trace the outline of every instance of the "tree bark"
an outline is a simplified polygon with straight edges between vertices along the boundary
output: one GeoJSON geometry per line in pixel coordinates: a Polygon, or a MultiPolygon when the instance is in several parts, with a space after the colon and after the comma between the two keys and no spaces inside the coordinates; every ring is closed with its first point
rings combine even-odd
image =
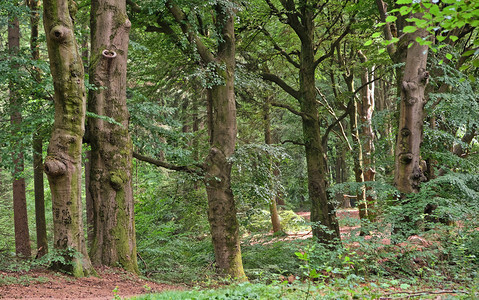
{"type": "Polygon", "coordinates": [[[98,118],[88,118],[88,138],[91,145],[90,172],[89,189],[93,205],[93,215],[92,242],[90,254],[93,264],[97,265],[120,266],[131,272],[138,273],[134,219],[132,181],[132,142],[128,131],[129,115],[126,104],[126,88],[127,54],[130,28],[131,24],[126,14],[126,2],[109,0],[93,0],[91,7],[91,48],[90,83],[99,88],[89,93],[88,110],[98,115],[110,117],[120,124],[114,124],[98,118]]]}
{"type": "MultiPolygon", "coordinates": [[[[360,135],[358,117],[359,114],[358,109],[358,102],[354,92],[354,78],[353,74],[348,74],[344,76],[348,91],[353,95],[351,109],[349,110],[350,126],[351,135],[352,139],[353,157],[355,179],[357,183],[364,184],[365,179],[363,169],[364,166],[362,140],[361,142],[360,135]]],[[[362,186],[356,193],[356,202],[358,206],[360,220],[361,222],[361,235],[365,235],[367,233],[363,230],[365,221],[367,220],[368,212],[368,206],[366,200],[366,191],[364,186],[362,186]]]]}
{"type": "Polygon", "coordinates": [[[217,58],[217,63],[226,67],[226,69],[216,68],[216,72],[224,81],[224,85],[216,85],[211,88],[211,118],[210,122],[212,126],[211,147],[205,162],[206,175],[205,179],[208,198],[208,216],[215,252],[216,264],[221,273],[243,281],[246,277],[243,268],[240,248],[239,227],[236,215],[236,207],[231,187],[231,163],[229,159],[234,152],[237,132],[234,87],[235,55],[234,19],[232,12],[225,14],[227,8],[219,6],[216,9],[218,21],[217,29],[221,30],[222,38],[219,43],[217,58]]]}
{"type": "MultiPolygon", "coordinates": [[[[375,181],[375,171],[373,158],[374,146],[374,133],[372,127],[372,115],[374,111],[374,91],[375,85],[373,81],[373,75],[366,66],[361,73],[361,83],[363,87],[360,91],[361,99],[358,110],[360,122],[361,132],[363,168],[364,181],[369,182],[375,181]]],[[[374,222],[376,218],[375,207],[375,200],[373,196],[371,187],[366,187],[365,198],[367,209],[367,217],[369,221],[374,222]]],[[[359,56],[362,63],[365,63],[367,60],[366,56],[359,50],[359,56]]]]}
{"type": "Polygon", "coordinates": [[[82,61],[73,31],[73,19],[76,8],[73,1],[59,0],[44,0],[44,26],[46,34],[50,66],[54,87],[54,94],[55,116],[52,134],[48,148],[48,153],[44,163],[44,169],[47,175],[51,189],[54,232],[54,248],[61,251],[65,259],[65,264],[57,264],[55,268],[70,272],[77,277],[95,273],[86,249],[83,227],[81,193],[81,181],[82,169],[81,165],[82,139],[84,132],[84,128],[86,97],[84,82],[84,71],[82,61]]]}
{"type": "MultiPolygon", "coordinates": [[[[25,180],[23,175],[24,167],[24,160],[23,151],[18,149],[12,153],[12,157],[14,168],[12,175],[13,179],[13,198],[14,220],[15,242],[16,255],[25,258],[30,258],[31,254],[31,248],[29,234],[27,211],[26,203],[25,180]]],[[[20,97],[17,92],[17,79],[13,79],[9,81],[10,99],[10,120],[13,136],[17,135],[22,122],[21,107],[21,102],[20,97]]],[[[17,17],[13,18],[8,25],[8,47],[11,55],[14,56],[18,55],[20,47],[20,32],[19,21],[17,17]]],[[[19,68],[19,64],[12,64],[12,68],[19,68]]]]}
{"type": "Polygon", "coordinates": [[[48,253],[48,245],[46,225],[44,191],[43,159],[42,155],[43,151],[43,143],[42,138],[35,134],[33,141],[33,151],[34,183],[35,207],[36,232],[37,244],[37,252],[36,257],[39,258],[43,256],[48,253]]]}
{"type": "Polygon", "coordinates": [[[423,138],[423,125],[424,107],[426,100],[424,93],[429,75],[426,69],[428,46],[422,45],[415,41],[417,37],[423,38],[427,36],[427,31],[419,28],[416,32],[407,34],[407,55],[404,73],[400,88],[401,92],[400,115],[395,156],[395,176],[394,181],[396,186],[401,193],[417,193],[421,182],[425,181],[424,171],[421,165],[420,148],[423,138]]]}
{"type": "MultiPolygon", "coordinates": [[[[40,128],[37,128],[33,136],[33,161],[34,183],[35,207],[36,234],[37,242],[37,252],[36,257],[39,258],[45,255],[48,251],[48,244],[46,226],[44,191],[43,157],[43,140],[40,132],[40,128]]],[[[32,60],[40,60],[39,45],[39,28],[40,16],[39,12],[40,8],[40,1],[36,0],[28,0],[27,4],[31,12],[30,18],[31,28],[30,47],[32,54],[32,60]]],[[[35,80],[39,85],[41,82],[41,77],[40,73],[37,69],[33,69],[35,80]]]]}

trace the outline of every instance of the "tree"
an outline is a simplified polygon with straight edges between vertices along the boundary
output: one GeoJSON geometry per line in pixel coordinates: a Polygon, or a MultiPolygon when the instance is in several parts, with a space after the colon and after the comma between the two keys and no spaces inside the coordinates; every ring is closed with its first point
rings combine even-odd
{"type": "MultiPolygon", "coordinates": [[[[41,257],[48,252],[48,245],[45,212],[43,162],[43,140],[39,127],[33,135],[33,162],[34,182],[35,204],[36,237],[37,239],[37,257],[41,257]]],[[[28,0],[27,4],[30,10],[30,28],[31,26],[30,48],[33,60],[37,61],[40,60],[39,41],[39,31],[40,13],[39,15],[40,4],[40,0],[28,0]]],[[[32,75],[35,81],[39,84],[41,83],[41,76],[38,69],[34,69],[32,75]]]]}
{"type": "Polygon", "coordinates": [[[84,81],[84,71],[73,29],[73,21],[76,9],[74,1],[58,0],[45,0],[44,4],[44,23],[51,71],[54,87],[55,116],[52,134],[44,164],[44,169],[49,181],[52,197],[54,240],[53,244],[55,249],[60,250],[65,259],[65,263],[59,264],[57,268],[67,271],[78,277],[93,274],[94,270],[87,252],[83,230],[81,192],[81,160],[82,140],[84,131],[86,96],[84,81]]]}
{"type": "MultiPolygon", "coordinates": [[[[299,86],[296,90],[284,80],[275,74],[264,73],[262,78],[275,83],[291,96],[298,101],[300,107],[299,111],[290,108],[290,110],[302,119],[303,138],[306,155],[308,178],[308,191],[311,204],[311,221],[316,224],[313,228],[313,235],[318,238],[320,242],[331,245],[340,240],[339,226],[336,217],[333,203],[329,200],[326,191],[327,184],[326,177],[325,155],[327,150],[323,148],[321,133],[319,106],[317,101],[316,76],[316,70],[319,64],[334,54],[335,46],[349,33],[349,28],[343,19],[343,12],[341,7],[328,6],[328,2],[316,1],[305,1],[281,0],[281,9],[277,8],[271,1],[266,0],[271,14],[277,17],[281,23],[287,24],[293,31],[300,42],[300,48],[291,54],[281,48],[273,38],[273,45],[284,58],[298,71],[299,86]],[[333,14],[327,18],[334,18],[339,25],[333,22],[322,28],[318,25],[318,21],[320,13],[333,14]],[[327,48],[324,53],[318,54],[321,47],[327,48]],[[331,40],[331,44],[326,44],[325,40],[331,40]]],[[[263,31],[266,35],[270,36],[269,32],[263,31]]]]}
{"type": "MultiPolygon", "coordinates": [[[[394,38],[397,40],[397,46],[391,43],[388,47],[389,54],[395,63],[405,62],[405,67],[398,75],[398,89],[401,98],[398,134],[396,143],[395,160],[395,173],[394,182],[397,188],[400,192],[405,194],[418,192],[420,183],[426,180],[424,175],[425,167],[421,165],[421,157],[420,148],[423,138],[424,106],[426,102],[425,94],[425,87],[428,81],[429,74],[426,70],[426,65],[428,52],[428,48],[427,44],[419,43],[419,40],[423,40],[428,36],[428,32],[424,29],[410,30],[411,26],[406,24],[402,17],[386,18],[386,4],[381,0],[377,0],[381,19],[385,22],[389,20],[396,21],[396,28],[387,22],[384,28],[385,37],[392,42],[394,38]],[[395,35],[396,30],[403,34],[397,39],[395,35]]],[[[414,13],[411,18],[421,19],[422,13],[414,13]]]]}
{"type": "Polygon", "coordinates": [[[131,24],[126,14],[126,1],[93,0],[91,7],[91,45],[90,84],[96,88],[89,93],[88,109],[91,113],[113,119],[110,122],[100,117],[88,117],[88,128],[87,139],[91,145],[89,175],[89,190],[93,207],[92,241],[90,255],[93,263],[114,266],[119,265],[131,272],[138,273],[134,219],[132,181],[132,143],[128,130],[129,116],[126,104],[126,79],[129,32],[131,24]]]}
{"type": "MultiPolygon", "coordinates": [[[[28,223],[26,202],[25,179],[23,174],[24,168],[24,158],[21,146],[17,145],[17,149],[12,154],[12,159],[14,167],[13,174],[13,201],[14,219],[15,241],[16,254],[21,257],[28,258],[31,256],[31,250],[28,223]]],[[[10,97],[10,120],[12,128],[12,136],[15,136],[22,123],[21,104],[21,99],[18,90],[19,77],[13,76],[9,83],[10,97]]],[[[20,27],[18,18],[12,15],[8,25],[8,45],[12,61],[11,67],[17,69],[20,67],[18,63],[14,62],[16,54],[18,55],[20,48],[20,27]]]]}
{"type": "MultiPolygon", "coordinates": [[[[271,96],[267,96],[263,105],[263,115],[264,135],[265,145],[273,145],[273,140],[271,130],[271,118],[270,114],[271,106],[271,96]]],[[[280,222],[280,219],[277,208],[277,201],[279,198],[278,192],[274,192],[274,196],[271,197],[269,205],[272,227],[274,233],[281,232],[282,230],[280,222]]],[[[275,177],[278,177],[279,173],[276,166],[273,171],[275,177]]],[[[271,162],[272,164],[276,162],[271,162]]],[[[273,168],[273,166],[270,167],[273,168]]]]}
{"type": "MultiPolygon", "coordinates": [[[[192,56],[195,62],[205,69],[209,77],[206,81],[207,119],[210,146],[208,154],[201,168],[204,172],[204,178],[208,200],[208,218],[214,249],[217,269],[220,274],[241,280],[246,278],[242,264],[239,233],[235,202],[231,188],[231,163],[230,159],[235,149],[237,130],[235,96],[234,91],[235,57],[236,49],[234,28],[235,4],[228,1],[215,2],[212,6],[211,26],[216,32],[217,38],[212,43],[203,27],[191,24],[191,20],[197,19],[201,24],[203,20],[201,15],[195,13],[196,6],[192,2],[188,15],[175,1],[166,1],[164,11],[158,13],[156,22],[158,26],[149,25],[146,30],[164,33],[188,55],[192,56]],[[176,32],[178,27],[181,33],[176,32]]],[[[139,159],[143,159],[165,167],[195,173],[191,168],[178,166],[155,160],[149,159],[141,155],[134,155],[139,159]]],[[[133,3],[132,8],[139,10],[133,3]]]]}

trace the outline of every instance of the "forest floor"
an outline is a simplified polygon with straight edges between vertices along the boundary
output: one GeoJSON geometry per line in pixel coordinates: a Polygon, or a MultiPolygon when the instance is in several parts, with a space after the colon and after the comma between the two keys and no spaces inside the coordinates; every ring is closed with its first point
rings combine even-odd
{"type": "MultiPolygon", "coordinates": [[[[126,297],[150,293],[156,293],[168,290],[181,290],[186,289],[186,286],[180,284],[176,285],[163,284],[147,280],[115,268],[103,268],[98,271],[98,277],[76,278],[47,270],[37,270],[8,272],[0,271],[0,299],[85,299],[96,300],[111,299],[117,296],[122,297],[126,297]]],[[[290,239],[305,239],[311,237],[311,232],[305,232],[291,233],[285,238],[290,239]]],[[[357,210],[344,210],[337,216],[340,218],[358,218],[358,214],[357,210]]],[[[349,233],[354,227],[348,227],[342,226],[341,231],[342,235],[349,233]]],[[[309,212],[300,212],[299,215],[306,219],[309,219],[309,212]]]]}
{"type": "Polygon", "coordinates": [[[97,270],[99,277],[74,278],[60,273],[47,270],[31,270],[27,272],[4,272],[0,271],[0,280],[7,281],[9,279],[16,284],[0,285],[0,299],[43,299],[61,299],[112,300],[115,296],[124,297],[129,297],[149,293],[156,293],[168,290],[180,290],[185,289],[185,286],[164,284],[146,280],[116,268],[104,268],[97,270]]]}

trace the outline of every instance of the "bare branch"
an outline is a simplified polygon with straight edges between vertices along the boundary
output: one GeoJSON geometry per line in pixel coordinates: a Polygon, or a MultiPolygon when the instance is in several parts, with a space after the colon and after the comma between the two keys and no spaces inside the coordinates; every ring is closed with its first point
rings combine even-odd
{"type": "MultiPolygon", "coordinates": [[[[341,115],[342,116],[336,117],[334,114],[335,120],[332,124],[331,123],[328,127],[322,137],[322,145],[325,146],[328,138],[329,133],[333,130],[336,125],[341,124],[340,122],[346,117],[350,114],[350,110],[352,106],[352,101],[354,101],[355,100],[351,100],[348,104],[346,111],[341,115]]],[[[348,141],[348,147],[352,150],[351,144],[350,146],[348,141]]],[[[342,132],[343,130],[343,135],[345,135],[344,130],[341,125],[342,132]]],[[[346,140],[347,142],[347,137],[346,140]]]]}
{"type": "Polygon", "coordinates": [[[331,46],[329,52],[328,52],[316,60],[314,63],[315,68],[323,61],[328,58],[332,56],[334,53],[334,51],[337,46],[341,41],[350,31],[350,24],[348,24],[344,31],[334,42],[331,46]]]}
{"type": "Polygon", "coordinates": [[[271,105],[275,107],[285,108],[286,109],[290,111],[290,112],[303,118],[305,118],[308,116],[304,113],[296,110],[295,109],[288,105],[280,103],[276,103],[272,102],[271,105]]]}
{"type": "Polygon", "coordinates": [[[282,144],[290,143],[296,145],[305,146],[305,144],[304,143],[291,140],[283,140],[285,141],[281,141],[281,145],[282,144]]]}
{"type": "Polygon", "coordinates": [[[200,169],[193,168],[189,166],[180,166],[176,165],[166,162],[149,157],[140,154],[136,152],[133,152],[133,157],[141,161],[147,162],[156,166],[176,171],[180,171],[200,176],[204,176],[203,167],[199,165],[195,166],[200,169]]]}
{"type": "Polygon", "coordinates": [[[274,83],[281,87],[283,90],[296,99],[299,100],[300,96],[299,91],[295,90],[280,78],[277,76],[273,74],[267,73],[263,73],[262,76],[263,80],[269,81],[274,83]]]}

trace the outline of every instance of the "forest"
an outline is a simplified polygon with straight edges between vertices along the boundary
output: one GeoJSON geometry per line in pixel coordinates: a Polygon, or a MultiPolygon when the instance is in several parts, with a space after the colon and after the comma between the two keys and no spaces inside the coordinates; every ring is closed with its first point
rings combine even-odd
{"type": "Polygon", "coordinates": [[[0,298],[67,299],[474,299],[479,296],[479,85],[479,0],[104,0],[1,0],[0,13],[0,298]]]}

